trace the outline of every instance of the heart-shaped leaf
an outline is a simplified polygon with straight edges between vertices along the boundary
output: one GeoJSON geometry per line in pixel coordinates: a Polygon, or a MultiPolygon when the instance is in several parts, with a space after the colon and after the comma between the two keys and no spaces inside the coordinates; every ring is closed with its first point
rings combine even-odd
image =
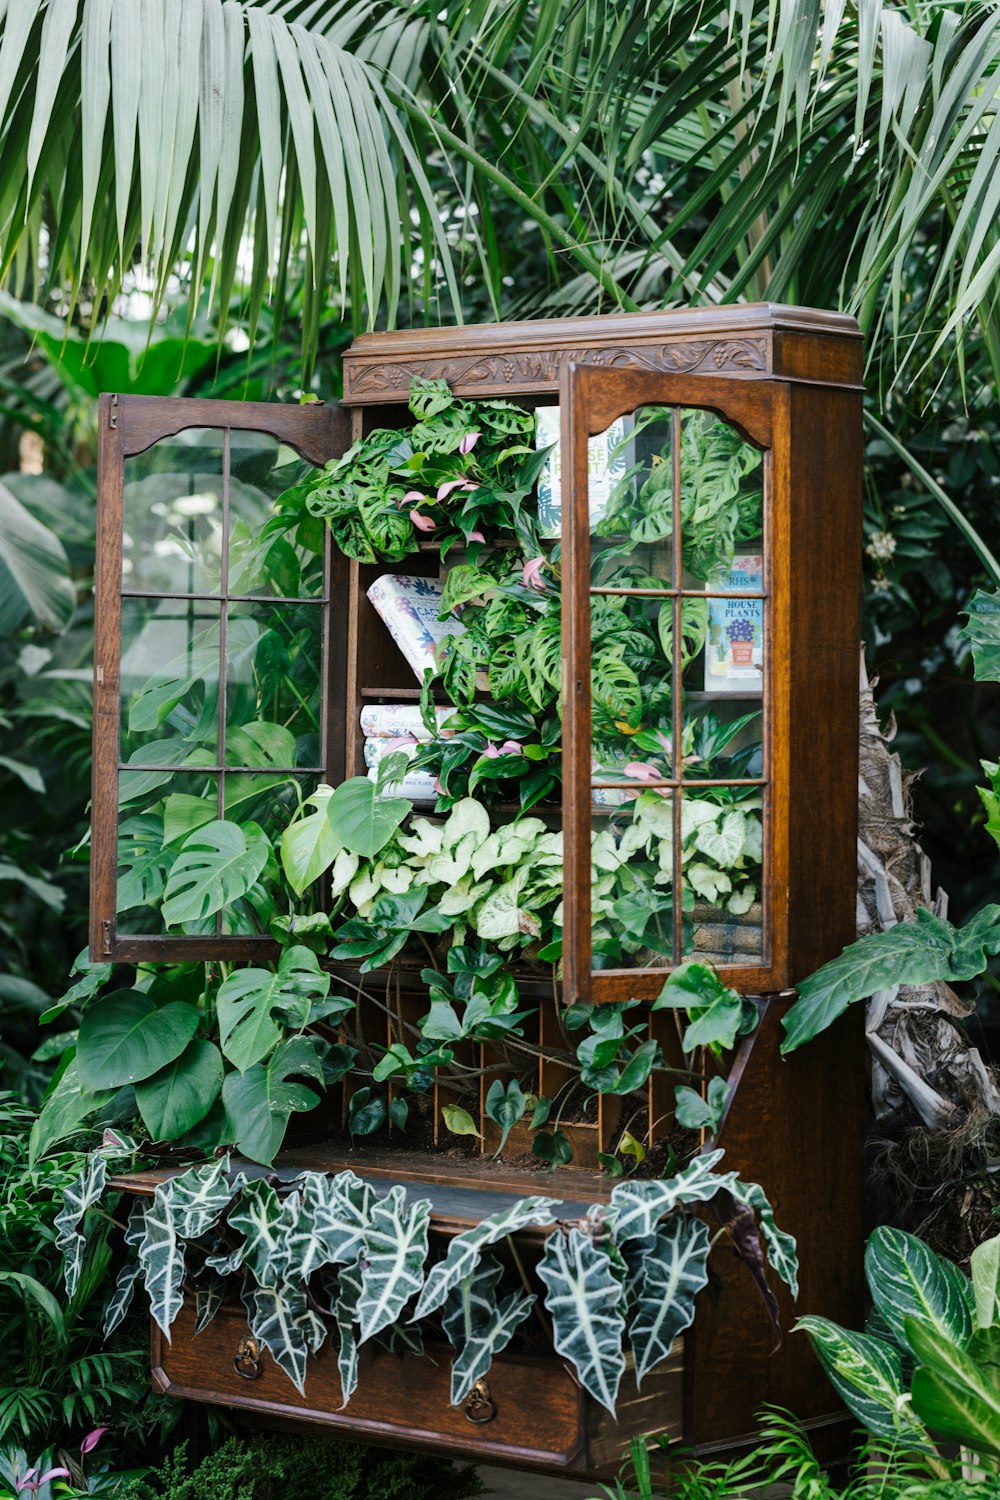
{"type": "Polygon", "coordinates": [[[136,1086],[136,1104],[152,1141],[175,1140],[200,1122],[212,1107],[221,1090],[223,1075],[223,1063],[218,1048],[209,1040],[194,1038],[176,1060],[136,1086]]]}
{"type": "Polygon", "coordinates": [[[339,785],[328,803],[327,815],[332,831],[340,846],[365,858],[374,858],[386,844],[413,807],[407,799],[378,796],[374,783],[363,777],[355,777],[339,785]]]}
{"type": "Polygon", "coordinates": [[[173,1002],[159,1008],[149,996],[135,990],[115,991],[86,1012],[79,1031],[76,1063],[80,1080],[87,1089],[113,1088],[147,1079],[180,1056],[197,1030],[201,1016],[195,1008],[182,1002],[173,1002]]]}

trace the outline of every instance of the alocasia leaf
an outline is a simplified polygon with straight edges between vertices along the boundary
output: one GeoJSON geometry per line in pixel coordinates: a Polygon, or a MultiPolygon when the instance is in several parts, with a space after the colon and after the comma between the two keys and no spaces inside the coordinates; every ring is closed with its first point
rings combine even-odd
{"type": "Polygon", "coordinates": [[[143,1267],[137,1261],[128,1261],[120,1269],[112,1295],[106,1307],[103,1328],[103,1336],[106,1341],[124,1319],[131,1305],[137,1283],[142,1278],[143,1267]]]}
{"type": "Polygon", "coordinates": [[[482,1250],[523,1228],[552,1223],[561,1201],[543,1197],[525,1197],[507,1208],[482,1220],[475,1227],[456,1236],[451,1241],[445,1256],[431,1268],[413,1316],[413,1322],[425,1318],[442,1306],[452,1289],[474,1272],[482,1250]]]}
{"type": "Polygon", "coordinates": [[[478,1380],[486,1376],[494,1357],[506,1347],[516,1330],[529,1314],[536,1300],[534,1295],[523,1291],[515,1292],[498,1303],[495,1293],[504,1268],[494,1257],[482,1258],[475,1272],[450,1291],[442,1316],[444,1331],[456,1352],[451,1374],[451,1403],[456,1406],[466,1399],[478,1380]]]}
{"type": "Polygon", "coordinates": [[[677,1206],[708,1201],[723,1188],[731,1187],[736,1173],[713,1174],[713,1170],[725,1153],[718,1149],[695,1157],[680,1173],[669,1179],[636,1181],[632,1180],[616,1185],[611,1194],[612,1234],[617,1245],[622,1246],[634,1238],[648,1239],[654,1234],[659,1220],[677,1206]]]}
{"type": "Polygon", "coordinates": [[[865,1253],[865,1271],[875,1305],[894,1338],[905,1348],[907,1343],[904,1325],[906,1319],[912,1316],[956,1345],[964,1346],[972,1335],[974,1302],[970,1279],[952,1262],[938,1255],[916,1236],[888,1226],[878,1226],[870,1236],[865,1253]]]}
{"type": "Polygon", "coordinates": [[[234,904],[250,891],[264,869],[271,851],[270,840],[255,822],[239,824],[224,820],[215,820],[196,830],[185,839],[169,873],[161,913],[166,927],[197,923],[234,904]]]}
{"type": "Polygon", "coordinates": [[[634,1242],[629,1253],[629,1295],[634,1304],[629,1321],[629,1339],[634,1358],[637,1386],[654,1366],[668,1357],[674,1338],[694,1320],[696,1296],[708,1282],[709,1235],[705,1222],[692,1216],[678,1215],[649,1238],[634,1242]]]}
{"type": "MultiPolygon", "coordinates": [[[[283,1215],[283,1206],[273,1186],[264,1180],[255,1180],[245,1186],[238,1203],[228,1216],[229,1229],[244,1236],[238,1261],[251,1273],[259,1286],[273,1286],[281,1279],[284,1257],[283,1232],[288,1225],[283,1215]]],[[[222,1273],[224,1267],[220,1262],[215,1268],[222,1273]]]]}
{"type": "Polygon", "coordinates": [[[152,1316],[169,1342],[171,1326],[183,1304],[183,1287],[185,1272],[183,1241],[178,1238],[173,1217],[165,1198],[169,1183],[160,1183],[156,1189],[152,1203],[146,1208],[143,1219],[143,1235],[137,1251],[152,1316]]]}
{"type": "Polygon", "coordinates": [[[798,1263],[796,1242],[793,1236],[777,1227],[772,1207],[759,1184],[744,1182],[733,1174],[727,1174],[726,1188],[733,1198],[756,1213],[760,1232],[766,1244],[769,1262],[774,1270],[789,1287],[794,1298],[798,1296],[798,1263]]]}
{"type": "Polygon", "coordinates": [[[248,1290],[245,1301],[249,1304],[251,1329],[254,1335],[266,1348],[300,1393],[304,1394],[308,1355],[318,1351],[326,1337],[326,1326],[310,1307],[303,1287],[283,1282],[276,1285],[253,1286],[248,1290]]]}
{"type": "Polygon", "coordinates": [[[329,1264],[353,1263],[361,1252],[374,1198],[373,1189],[348,1170],[332,1177],[316,1172],[303,1173],[302,1187],[285,1199],[279,1231],[282,1248],[278,1264],[280,1274],[286,1279],[307,1280],[317,1270],[329,1264]]]}
{"type": "Polygon", "coordinates": [[[223,1304],[225,1297],[227,1284],[225,1279],[212,1271],[203,1269],[195,1287],[195,1335],[201,1333],[213,1319],[223,1304]]]}
{"type": "Polygon", "coordinates": [[[222,1052],[243,1073],[268,1055],[281,1039],[282,1031],[274,1020],[275,1013],[296,1029],[301,1029],[308,1021],[311,999],[326,996],[330,987],[330,976],[321,970],[316,955],[307,947],[296,945],[283,950],[276,970],[249,968],[235,970],[219,988],[217,1002],[222,1052]]]}
{"type": "Polygon", "coordinates": [[[573,1363],[582,1386],[615,1417],[617,1394],[626,1363],[622,1345],[625,1328],[625,1288],[615,1273],[608,1253],[589,1236],[574,1226],[567,1234],[558,1230],[548,1236],[537,1270],[547,1289],[544,1302],[552,1320],[555,1350],[573,1363]]]}
{"type": "Polygon", "coordinates": [[[355,1328],[362,1291],[363,1274],[360,1259],[343,1267],[339,1275],[334,1310],[338,1333],[338,1368],[342,1397],[342,1409],[347,1406],[357,1386],[359,1358],[355,1328]]]}
{"type": "Polygon", "coordinates": [[[107,1169],[105,1160],[99,1152],[93,1152],[80,1173],[65,1190],[61,1209],[54,1219],[56,1234],[56,1246],[63,1258],[63,1274],[67,1297],[72,1299],[78,1284],[86,1250],[86,1238],[79,1228],[87,1210],[99,1201],[105,1189],[107,1169]]]}
{"type": "Polygon", "coordinates": [[[215,1161],[179,1174],[161,1185],[164,1205],[177,1235],[182,1239],[201,1239],[216,1225],[230,1202],[243,1188],[247,1178],[241,1173],[229,1181],[229,1158],[227,1154],[215,1161]]]}
{"type": "Polygon", "coordinates": [[[396,1183],[385,1198],[377,1200],[372,1207],[364,1241],[363,1259],[365,1263],[362,1295],[358,1303],[359,1343],[363,1343],[399,1318],[407,1302],[420,1291],[424,1283],[424,1266],[427,1258],[430,1205],[427,1199],[416,1200],[407,1207],[405,1189],[396,1183]]]}

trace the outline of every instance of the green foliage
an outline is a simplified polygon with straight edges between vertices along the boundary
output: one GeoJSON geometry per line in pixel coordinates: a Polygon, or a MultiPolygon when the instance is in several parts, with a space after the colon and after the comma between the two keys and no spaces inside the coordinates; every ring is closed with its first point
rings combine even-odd
{"type": "Polygon", "coordinates": [[[975,1265],[975,1284],[916,1237],[883,1227],[872,1234],[866,1255],[866,1273],[879,1323],[878,1335],[852,1333],[823,1318],[809,1317],[800,1320],[841,1399],[873,1436],[898,1440],[906,1447],[920,1449],[937,1456],[934,1438],[942,1437],[958,1443],[977,1457],[983,1470],[995,1475],[1000,1454],[1000,1327],[996,1320],[996,1268],[1000,1236],[979,1248],[975,1265]]]}
{"type": "Polygon", "coordinates": [[[441,1458],[361,1446],[341,1441],[262,1434],[248,1440],[233,1436],[193,1468],[187,1461],[184,1444],[154,1473],[124,1484],[119,1491],[120,1500],[404,1500],[470,1500],[484,1491],[473,1470],[441,1458]]]}
{"type": "MultiPolygon", "coordinates": [[[[686,1210],[720,1195],[723,1212],[733,1197],[751,1209],[732,1242],[761,1280],[764,1257],[757,1221],[773,1268],[795,1288],[794,1242],[778,1230],[761,1190],[732,1173],[713,1173],[723,1153],[716,1150],[670,1180],[616,1186],[610,1205],[593,1205],[575,1225],[558,1219],[559,1200],[525,1197],[452,1238],[444,1254],[428,1267],[430,1203],[393,1184],[383,1196],[348,1171],[334,1176],[305,1172],[289,1187],[230,1174],[228,1157],[168,1178],[130,1219],[125,1242],[135,1249],[152,1315],[167,1337],[199,1267],[220,1278],[239,1276],[252,1331],[302,1394],[307,1390],[309,1359],[335,1333],[346,1405],[357,1380],[357,1349],[369,1339],[410,1347],[428,1319],[439,1318],[456,1352],[452,1376],[452,1400],[460,1402],[525,1321],[535,1301],[518,1276],[501,1288],[506,1272],[489,1250],[528,1226],[552,1226],[537,1264],[557,1350],[571,1362],[584,1388],[614,1414],[628,1331],[640,1378],[669,1356],[674,1337],[692,1321],[695,1294],[706,1281],[707,1232],[686,1210]]],[[[74,1185],[64,1214],[71,1265],[83,1254],[75,1242],[81,1202],[94,1198],[87,1179],[74,1185]]],[[[222,1297],[198,1313],[209,1319],[222,1297]]],[[[121,1279],[115,1299],[131,1294],[121,1279]]]]}

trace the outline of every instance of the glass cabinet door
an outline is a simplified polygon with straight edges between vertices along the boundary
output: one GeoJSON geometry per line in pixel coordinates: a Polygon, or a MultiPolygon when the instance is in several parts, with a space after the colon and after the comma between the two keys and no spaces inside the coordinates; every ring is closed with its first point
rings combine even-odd
{"type": "Polygon", "coordinates": [[[102,402],[95,692],[95,753],[92,870],[92,937],[97,957],[251,956],[272,946],[268,928],[276,872],[271,844],[293,810],[328,774],[329,541],[322,526],[283,520],[274,503],[311,467],[347,447],[347,420],[330,408],[125,397],[102,402]],[[169,875],[201,829],[209,858],[174,897],[169,875]],[[227,866],[240,893],[220,905],[207,891],[199,911],[199,879],[226,880],[227,866]],[[215,847],[234,839],[238,820],[244,847],[215,847]],[[260,864],[251,883],[244,877],[250,863],[260,864]]]}
{"type": "Polygon", "coordinates": [[[766,988],[773,937],[768,893],[773,887],[771,700],[773,689],[773,549],[770,444],[770,384],[580,367],[565,373],[562,444],[568,456],[568,502],[563,510],[564,789],[567,865],[563,952],[566,999],[618,1000],[655,997],[670,969],[691,958],[707,959],[740,988],[766,988]]]}

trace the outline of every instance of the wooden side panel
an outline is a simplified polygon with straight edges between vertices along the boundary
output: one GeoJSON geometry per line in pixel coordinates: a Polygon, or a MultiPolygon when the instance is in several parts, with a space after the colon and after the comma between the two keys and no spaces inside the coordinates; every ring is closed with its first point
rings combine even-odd
{"type": "Polygon", "coordinates": [[[798,1315],[820,1313],[848,1327],[860,1328],[864,1314],[862,1175],[864,1048],[860,1017],[848,1014],[821,1038],[783,1061],[780,1055],[782,1001],[769,1006],[719,1140],[726,1150],[725,1166],[762,1185],[773,1206],[777,1223],[797,1237],[802,1285],[797,1303],[778,1282],[783,1341],[776,1349],[765,1308],[746,1270],[731,1250],[720,1249],[713,1257],[713,1269],[721,1279],[717,1297],[707,1290],[701,1297],[694,1325],[686,1336],[688,1349],[685,1402],[685,1440],[691,1444],[729,1447],[754,1431],[758,1411],[768,1401],[790,1408],[800,1419],[843,1421],[838,1402],[804,1334],[790,1333],[798,1315]]]}

